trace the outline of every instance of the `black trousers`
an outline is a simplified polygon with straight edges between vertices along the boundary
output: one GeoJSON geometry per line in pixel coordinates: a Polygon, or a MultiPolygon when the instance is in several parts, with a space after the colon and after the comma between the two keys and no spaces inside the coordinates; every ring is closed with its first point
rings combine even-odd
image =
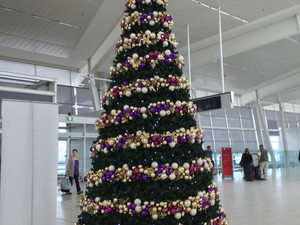
{"type": "Polygon", "coordinates": [[[81,191],[79,183],[79,175],[74,175],[74,177],[69,177],[71,183],[73,186],[73,178],[74,178],[76,185],[77,193],[81,191]]]}

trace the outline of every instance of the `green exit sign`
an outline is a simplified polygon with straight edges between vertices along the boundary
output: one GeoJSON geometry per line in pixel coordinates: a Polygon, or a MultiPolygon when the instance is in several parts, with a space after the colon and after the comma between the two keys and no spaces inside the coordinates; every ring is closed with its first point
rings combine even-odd
{"type": "Polygon", "coordinates": [[[69,116],[67,116],[67,121],[73,121],[73,117],[69,116]]]}

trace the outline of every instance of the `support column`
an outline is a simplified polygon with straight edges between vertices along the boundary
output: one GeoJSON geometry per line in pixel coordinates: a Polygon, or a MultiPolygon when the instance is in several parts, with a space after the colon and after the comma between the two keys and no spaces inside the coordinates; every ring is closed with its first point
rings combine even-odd
{"type": "Polygon", "coordinates": [[[187,28],[187,39],[188,55],[188,68],[189,72],[188,70],[189,75],[188,77],[190,84],[190,98],[192,98],[192,78],[191,63],[191,55],[190,40],[190,27],[188,23],[187,28]]]}
{"type": "Polygon", "coordinates": [[[264,143],[262,132],[261,124],[259,119],[258,110],[257,106],[253,104],[252,106],[253,110],[253,114],[256,128],[257,133],[258,143],[264,143]]]}
{"type": "Polygon", "coordinates": [[[94,111],[99,111],[101,110],[99,97],[96,86],[95,82],[94,75],[90,74],[89,75],[90,90],[92,94],[92,98],[94,109],[94,111]]]}
{"type": "Polygon", "coordinates": [[[284,111],[284,104],[280,102],[280,98],[278,95],[279,103],[280,112],[281,126],[281,130],[283,145],[284,149],[285,161],[287,169],[289,166],[290,168],[289,158],[288,145],[286,133],[286,117],[284,111]]]}
{"type": "Polygon", "coordinates": [[[220,50],[220,62],[221,72],[222,88],[222,93],[225,93],[225,88],[224,71],[223,54],[223,46],[222,29],[222,18],[221,9],[219,5],[219,33],[220,50]]]}
{"type": "Polygon", "coordinates": [[[276,161],[274,152],[272,146],[269,134],[267,124],[265,113],[263,109],[259,100],[258,99],[257,105],[258,113],[263,130],[264,136],[265,134],[266,139],[264,144],[265,144],[267,149],[271,155],[271,159],[273,166],[273,168],[277,168],[277,163],[276,161]]]}

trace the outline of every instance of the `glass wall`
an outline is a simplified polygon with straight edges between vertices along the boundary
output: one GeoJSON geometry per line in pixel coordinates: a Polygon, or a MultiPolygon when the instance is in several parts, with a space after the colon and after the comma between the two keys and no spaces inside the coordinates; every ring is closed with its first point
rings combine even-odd
{"type": "Polygon", "coordinates": [[[257,153],[258,149],[258,145],[255,126],[254,120],[251,108],[241,107],[236,107],[231,109],[226,109],[203,112],[198,113],[198,118],[200,122],[200,126],[204,133],[204,148],[205,150],[209,144],[211,146],[214,152],[214,156],[216,167],[217,172],[219,172],[221,168],[221,149],[224,147],[232,147],[234,169],[240,169],[239,163],[243,152],[246,147],[249,148],[251,153],[257,153]]]}

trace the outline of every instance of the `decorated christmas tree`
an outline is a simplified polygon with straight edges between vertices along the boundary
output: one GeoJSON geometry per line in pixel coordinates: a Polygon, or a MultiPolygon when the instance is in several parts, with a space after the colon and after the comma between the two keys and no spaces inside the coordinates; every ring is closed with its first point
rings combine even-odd
{"type": "Polygon", "coordinates": [[[121,23],[122,31],[121,38],[116,46],[115,59],[110,71],[113,81],[103,100],[103,105],[105,112],[96,123],[96,127],[99,131],[98,141],[90,148],[93,167],[84,177],[87,187],[87,192],[78,205],[82,211],[77,224],[84,225],[155,225],[162,224],[169,225],[176,224],[189,225],[212,224],[228,224],[225,212],[220,208],[218,187],[212,182],[212,164],[202,147],[203,134],[201,130],[197,129],[194,117],[196,109],[193,103],[189,99],[189,82],[183,76],[182,69],[184,65],[183,56],[178,55],[176,48],[178,44],[171,30],[173,23],[172,17],[166,13],[167,0],[131,0],[126,3],[125,17],[121,23]]]}

